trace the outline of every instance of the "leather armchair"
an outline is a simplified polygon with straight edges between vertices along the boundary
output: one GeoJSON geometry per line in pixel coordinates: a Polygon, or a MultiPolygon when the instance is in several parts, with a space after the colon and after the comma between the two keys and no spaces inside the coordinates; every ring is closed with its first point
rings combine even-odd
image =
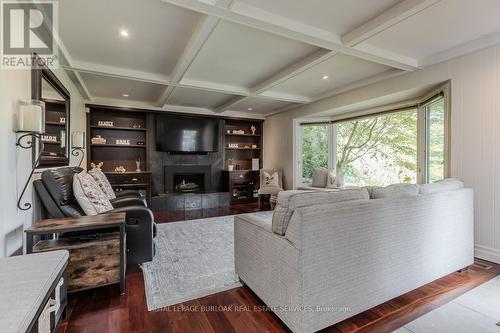
{"type": "MultiPolygon", "coordinates": [[[[155,251],[153,238],[154,238],[156,231],[153,214],[150,209],[146,207],[143,199],[136,196],[128,196],[124,195],[111,201],[114,209],[108,212],[126,212],[127,252],[127,264],[138,264],[152,260],[155,251]]],[[[43,205],[47,217],[52,218],[58,218],[80,216],[84,216],[85,214],[74,197],[72,187],[74,174],[82,171],[82,169],[77,167],[64,167],[59,169],[48,170],[43,172],[40,180],[34,181],[34,188],[43,205]]]]}

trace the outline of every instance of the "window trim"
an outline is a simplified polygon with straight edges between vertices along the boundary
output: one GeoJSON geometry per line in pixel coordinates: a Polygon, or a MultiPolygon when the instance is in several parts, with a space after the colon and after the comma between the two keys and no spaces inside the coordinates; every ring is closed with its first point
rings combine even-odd
{"type": "Polygon", "coordinates": [[[442,94],[444,101],[444,128],[445,132],[444,143],[444,178],[449,178],[451,175],[451,83],[448,81],[420,98],[409,100],[399,103],[358,111],[342,114],[328,119],[322,118],[298,119],[294,119],[294,134],[295,142],[293,152],[293,184],[294,188],[303,185],[299,179],[301,179],[302,147],[302,139],[300,126],[329,124],[328,139],[328,167],[332,168],[336,166],[336,128],[335,123],[373,117],[389,113],[399,112],[416,108],[418,120],[417,127],[417,183],[421,184],[425,182],[426,146],[426,117],[424,107],[435,98],[442,94]]]}

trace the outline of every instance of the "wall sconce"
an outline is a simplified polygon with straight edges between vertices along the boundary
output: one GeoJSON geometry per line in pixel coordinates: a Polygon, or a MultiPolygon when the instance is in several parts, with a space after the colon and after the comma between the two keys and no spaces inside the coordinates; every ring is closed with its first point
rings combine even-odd
{"type": "Polygon", "coordinates": [[[80,161],[78,165],[80,167],[82,163],[84,158],[85,140],[85,132],[78,132],[74,131],[76,132],[72,132],[72,148],[71,155],[76,157],[81,155],[81,157],[80,161]]]}
{"type": "Polygon", "coordinates": [[[45,103],[38,100],[20,100],[19,103],[17,125],[16,133],[23,133],[17,140],[16,145],[17,146],[23,149],[34,149],[37,140],[38,142],[38,154],[33,163],[32,168],[17,202],[17,207],[21,210],[28,210],[32,207],[32,203],[24,203],[23,208],[21,205],[22,198],[28,186],[34,172],[40,161],[44,147],[41,136],[45,131],[45,103]]]}

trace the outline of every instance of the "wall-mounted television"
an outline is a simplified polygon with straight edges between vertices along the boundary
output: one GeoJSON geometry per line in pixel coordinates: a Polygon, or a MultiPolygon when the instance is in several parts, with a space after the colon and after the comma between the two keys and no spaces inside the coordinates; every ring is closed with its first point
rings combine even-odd
{"type": "Polygon", "coordinates": [[[162,115],[156,115],[156,150],[173,153],[206,153],[218,151],[219,131],[219,119],[197,117],[162,115]]]}

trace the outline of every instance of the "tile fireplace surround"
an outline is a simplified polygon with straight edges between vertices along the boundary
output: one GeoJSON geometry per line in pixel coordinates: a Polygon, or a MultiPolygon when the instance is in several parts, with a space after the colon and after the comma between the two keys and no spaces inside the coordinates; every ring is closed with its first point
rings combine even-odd
{"type": "Polygon", "coordinates": [[[212,193],[177,193],[163,194],[152,198],[152,209],[154,212],[169,211],[196,210],[223,207],[228,207],[230,203],[230,199],[229,192],[214,192],[212,193]]]}

